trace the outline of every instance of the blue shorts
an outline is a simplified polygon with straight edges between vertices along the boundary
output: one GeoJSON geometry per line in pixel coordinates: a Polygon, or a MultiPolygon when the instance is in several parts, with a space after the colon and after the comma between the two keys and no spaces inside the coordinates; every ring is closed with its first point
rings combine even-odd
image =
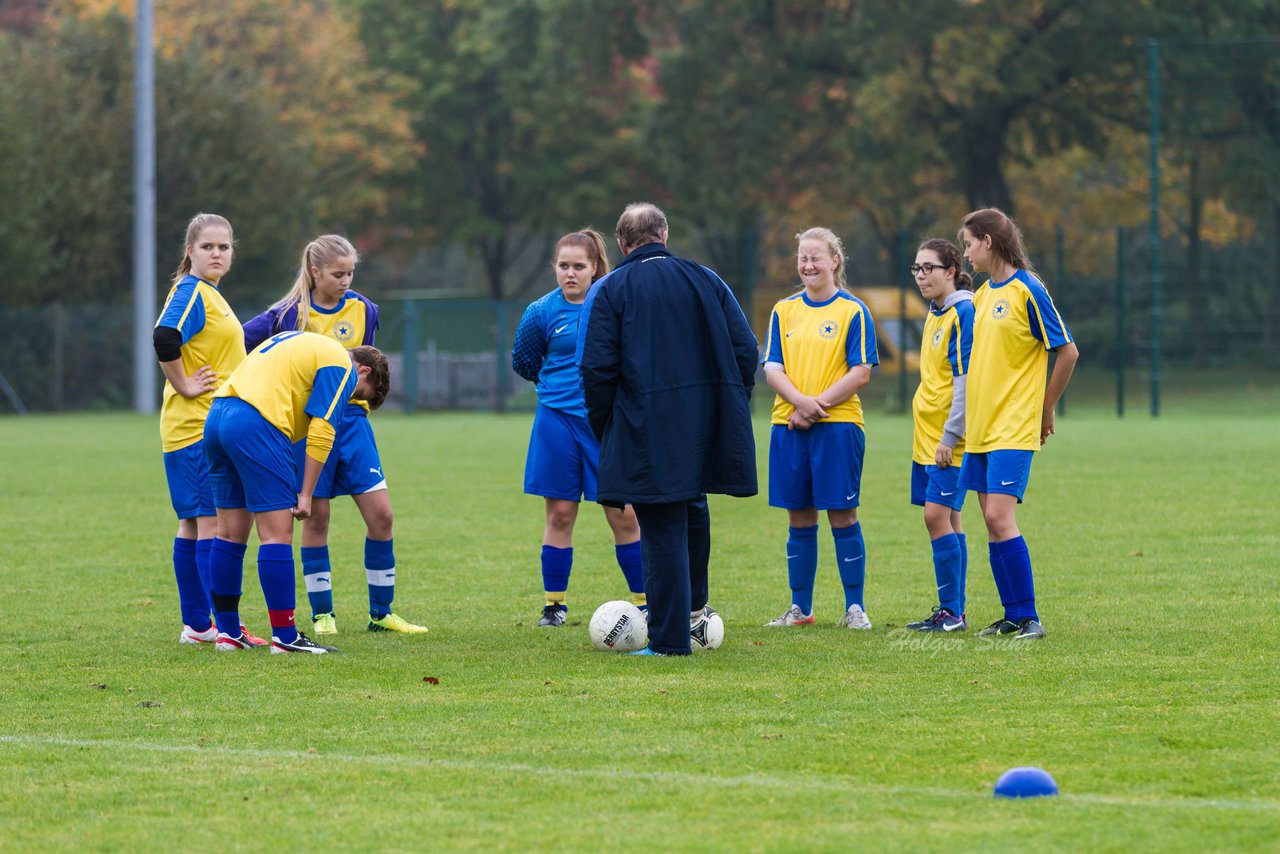
{"type": "Polygon", "coordinates": [[[821,510],[852,509],[859,506],[860,483],[865,447],[865,434],[861,427],[851,422],[819,423],[806,430],[788,430],[787,425],[772,425],[769,458],[769,506],[795,510],[814,508],[821,510]]]}
{"type": "Polygon", "coordinates": [[[1005,494],[1015,496],[1020,504],[1028,484],[1031,465],[1034,452],[1025,450],[996,450],[984,453],[966,452],[961,466],[959,484],[960,489],[989,494],[1005,494]]]}
{"type": "MultiPolygon", "coordinates": [[[[344,495],[358,495],[386,488],[386,482],[369,418],[362,407],[348,404],[339,425],[331,452],[323,468],[313,494],[315,498],[329,499],[344,495]]],[[[294,444],[293,449],[298,478],[295,490],[300,489],[305,463],[305,439],[294,444]]]]}
{"type": "Polygon", "coordinates": [[[216,512],[213,492],[209,476],[209,468],[202,440],[179,450],[163,453],[164,465],[172,506],[179,519],[214,516],[216,512]]]}
{"type": "Polygon", "coordinates": [[[204,445],[209,467],[215,506],[221,509],[247,509],[253,513],[293,508],[297,502],[297,473],[291,446],[287,436],[263,417],[253,406],[237,398],[215,398],[206,422],[204,445]]]}
{"type": "Polygon", "coordinates": [[[945,506],[961,512],[966,491],[959,488],[960,466],[954,464],[946,468],[941,468],[935,465],[924,465],[913,461],[911,476],[911,504],[921,507],[927,502],[945,506]]]}
{"type": "Polygon", "coordinates": [[[527,454],[524,482],[524,493],[553,499],[595,501],[597,497],[598,468],[600,448],[586,418],[547,407],[539,404],[536,411],[527,454]]]}

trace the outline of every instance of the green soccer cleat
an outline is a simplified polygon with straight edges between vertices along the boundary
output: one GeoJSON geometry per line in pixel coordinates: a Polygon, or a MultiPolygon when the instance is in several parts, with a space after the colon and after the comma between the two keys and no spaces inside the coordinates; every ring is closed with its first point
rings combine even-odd
{"type": "Polygon", "coordinates": [[[390,613],[377,619],[370,617],[367,629],[371,632],[389,631],[410,634],[421,634],[426,633],[430,630],[426,627],[410,623],[394,613],[390,613]]]}
{"type": "Polygon", "coordinates": [[[335,614],[331,612],[326,614],[320,614],[313,617],[313,627],[315,635],[334,635],[338,634],[335,614]]]}

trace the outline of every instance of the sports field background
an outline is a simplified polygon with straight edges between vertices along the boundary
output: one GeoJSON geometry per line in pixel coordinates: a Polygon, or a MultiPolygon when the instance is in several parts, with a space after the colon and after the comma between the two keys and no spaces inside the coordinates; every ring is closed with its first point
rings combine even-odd
{"type": "MultiPolygon", "coordinates": [[[[169,551],[175,525],[167,502],[155,418],[127,414],[6,417],[0,429],[0,849],[373,850],[627,849],[804,850],[896,849],[1259,850],[1276,846],[1280,807],[1276,552],[1280,390],[1265,378],[1249,392],[1216,397],[1207,382],[1171,398],[1165,418],[1116,418],[1101,405],[1075,404],[1036,463],[1019,520],[1033,553],[1046,640],[1021,647],[966,638],[907,636],[897,628],[935,603],[929,549],[919,511],[906,503],[911,425],[906,418],[870,411],[862,519],[869,551],[867,609],[876,629],[857,634],[835,628],[842,601],[824,520],[814,627],[779,632],[760,625],[786,608],[785,515],[758,499],[713,499],[712,601],[728,627],[723,649],[685,659],[636,659],[593,651],[584,624],[597,603],[626,593],[599,510],[583,506],[566,629],[539,631],[541,501],[519,493],[529,415],[374,415],[396,511],[397,611],[432,628],[423,638],[366,634],[360,528],[350,504],[335,505],[333,548],[341,655],[289,657],[181,646],[169,551]],[[1027,763],[1051,770],[1064,793],[1057,800],[995,801],[990,788],[1002,770],[1027,763]]],[[[964,509],[971,550],[969,617],[975,630],[999,615],[975,499],[964,509]]],[[[250,549],[243,612],[253,630],[267,629],[250,549]]],[[[758,417],[763,489],[765,422],[758,417]]]]}

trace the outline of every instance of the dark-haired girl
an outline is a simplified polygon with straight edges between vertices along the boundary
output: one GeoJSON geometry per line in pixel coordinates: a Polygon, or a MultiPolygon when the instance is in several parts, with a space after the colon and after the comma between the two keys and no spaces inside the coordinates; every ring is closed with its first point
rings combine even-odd
{"type": "Polygon", "coordinates": [[[967,548],[960,518],[965,493],[957,485],[964,452],[966,384],[973,341],[973,299],[971,275],[961,269],[960,250],[948,240],[930,239],[920,245],[911,271],[922,295],[931,304],[921,343],[920,383],[913,400],[914,431],[911,482],[911,504],[924,507],[924,520],[931,542],[939,603],[928,618],[906,626],[921,631],[965,631],[965,594],[967,567],[967,548]]]}
{"type": "Polygon", "coordinates": [[[966,451],[960,472],[960,489],[977,491],[988,533],[990,562],[1005,614],[979,633],[984,637],[1010,635],[1018,640],[1045,637],[1036,606],[1030,554],[1015,517],[1027,485],[1033,455],[1055,431],[1054,409],[1068,383],[1078,357],[1078,349],[1046,289],[1028,261],[1019,230],[1012,220],[997,208],[975,210],[964,218],[959,236],[974,271],[988,273],[989,280],[974,296],[974,343],[966,392],[966,451]],[[1048,351],[1058,353],[1046,389],[1048,351]]]}
{"type": "MultiPolygon", "coordinates": [[[[545,524],[541,555],[545,603],[538,626],[562,627],[567,618],[567,588],[573,561],[573,532],[581,500],[596,501],[600,446],[588,423],[576,356],[579,320],[589,288],[610,271],[603,237],[590,228],[564,235],[556,244],[553,264],[558,286],[527,307],[514,336],[511,366],[521,377],[536,384],[538,402],[526,460],[524,492],[545,498],[545,524]]],[[[604,507],[605,517],[614,535],[616,557],[636,605],[645,606],[639,524],[631,507],[604,507]]]]}

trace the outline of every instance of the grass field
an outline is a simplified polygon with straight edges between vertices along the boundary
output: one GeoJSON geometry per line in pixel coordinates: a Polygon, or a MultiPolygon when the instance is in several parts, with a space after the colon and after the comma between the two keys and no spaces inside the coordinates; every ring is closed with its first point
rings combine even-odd
{"type": "MultiPolygon", "coordinates": [[[[421,638],[364,633],[365,593],[358,517],[348,502],[335,508],[333,533],[340,656],[293,657],[181,647],[170,555],[172,531],[154,418],[123,415],[0,418],[0,850],[425,850],[456,849],[971,850],[1013,846],[1024,850],[1275,849],[1280,838],[1280,725],[1276,553],[1280,441],[1274,396],[1259,404],[1212,405],[1154,420],[1076,406],[1037,462],[1020,522],[1032,549],[1047,640],[1023,647],[964,638],[909,638],[898,628],[934,603],[928,544],[918,511],[905,503],[910,422],[872,412],[861,514],[869,550],[868,634],[835,629],[843,604],[824,522],[814,627],[780,632],[760,627],[789,604],[783,553],[786,517],[763,500],[713,499],[712,603],[727,620],[724,648],[687,659],[636,659],[593,651],[584,624],[597,603],[625,593],[600,512],[583,507],[567,629],[538,630],[541,501],[519,493],[529,416],[375,416],[397,516],[398,612],[433,629],[421,638]],[[1029,763],[1052,771],[1063,796],[1022,802],[994,800],[990,787],[1005,768],[1029,763]]],[[[999,616],[975,500],[964,511],[971,542],[969,615],[977,627],[999,616]]],[[[243,611],[252,629],[267,629],[250,550],[243,611]]]]}

